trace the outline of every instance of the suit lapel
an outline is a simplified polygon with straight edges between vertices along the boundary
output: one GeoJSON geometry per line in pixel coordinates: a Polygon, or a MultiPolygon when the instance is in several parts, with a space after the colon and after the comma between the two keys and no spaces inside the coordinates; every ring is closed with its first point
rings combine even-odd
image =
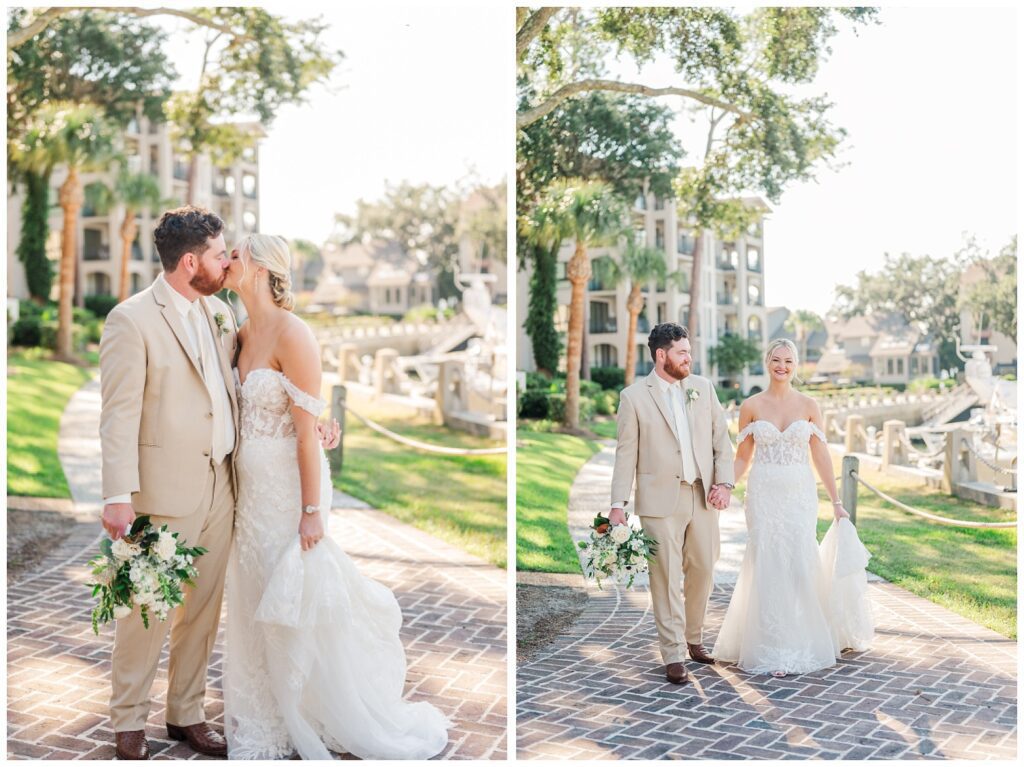
{"type": "Polygon", "coordinates": [[[653,371],[647,378],[648,391],[659,411],[665,420],[673,434],[677,435],[675,420],[669,410],[657,380],[657,374],[653,371]]]}
{"type": "Polygon", "coordinates": [[[181,347],[191,362],[201,381],[203,380],[201,366],[193,351],[184,327],[181,316],[175,307],[170,296],[165,292],[171,289],[161,277],[157,281],[153,291],[154,298],[161,307],[161,314],[170,327],[181,347]]]}
{"type": "Polygon", "coordinates": [[[230,364],[226,352],[221,341],[221,334],[220,330],[216,325],[214,318],[205,299],[201,297],[200,300],[206,319],[215,342],[216,351],[225,386],[229,394],[233,410],[236,406],[235,398],[236,398],[230,364]]]}

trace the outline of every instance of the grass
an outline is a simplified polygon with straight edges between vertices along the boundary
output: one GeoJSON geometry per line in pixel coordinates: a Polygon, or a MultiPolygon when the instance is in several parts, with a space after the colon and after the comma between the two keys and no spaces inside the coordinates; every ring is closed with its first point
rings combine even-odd
{"type": "MultiPolygon", "coordinates": [[[[913,593],[1012,639],[1017,637],[1016,605],[1017,587],[1017,529],[982,529],[954,527],[928,521],[895,508],[861,485],[858,494],[857,523],[859,536],[872,555],[869,570],[913,593]]],[[[1002,522],[1015,520],[1015,512],[991,508],[919,486],[906,479],[882,474],[862,465],[861,474],[868,482],[907,505],[949,518],[970,521],[1002,522]]],[[[821,536],[831,523],[831,505],[819,484],[820,512],[818,531],[821,536]]],[[[840,461],[836,458],[836,472],[838,476],[840,461]]]]}
{"type": "Polygon", "coordinates": [[[70,493],[56,450],[61,416],[70,396],[92,377],[89,369],[47,359],[49,350],[29,349],[8,356],[7,399],[7,495],[58,498],[70,498],[70,493]]]}
{"type": "Polygon", "coordinates": [[[567,506],[570,487],[579,469],[600,448],[593,440],[547,431],[552,426],[546,423],[532,424],[520,421],[517,434],[516,464],[517,470],[517,543],[517,570],[565,573],[579,573],[579,561],[567,527],[567,506]]]}
{"type": "MultiPolygon", "coordinates": [[[[350,416],[347,420],[342,471],[334,475],[335,486],[398,519],[502,568],[507,566],[507,511],[506,455],[448,456],[423,452],[397,443],[371,430],[350,416]]],[[[424,442],[452,447],[475,448],[496,447],[498,443],[424,422],[388,417],[386,411],[357,406],[357,411],[399,434],[424,442]]]]}

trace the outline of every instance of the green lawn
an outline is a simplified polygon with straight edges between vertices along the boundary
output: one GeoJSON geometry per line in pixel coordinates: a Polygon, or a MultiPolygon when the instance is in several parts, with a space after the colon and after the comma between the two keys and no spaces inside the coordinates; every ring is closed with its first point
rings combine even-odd
{"type": "Polygon", "coordinates": [[[580,572],[578,558],[567,528],[567,508],[569,491],[574,478],[581,467],[600,448],[595,441],[569,435],[532,430],[529,422],[520,422],[517,434],[516,464],[517,470],[517,570],[568,573],[580,572]]]}
{"type": "MultiPolygon", "coordinates": [[[[462,457],[432,454],[401,445],[369,429],[350,416],[345,437],[344,463],[340,476],[335,474],[333,483],[344,491],[399,519],[503,568],[507,566],[507,509],[506,454],[462,457]]],[[[359,407],[358,411],[397,433],[424,442],[452,447],[483,448],[500,446],[495,442],[427,423],[389,419],[382,413],[359,407]]]]}
{"type": "MultiPolygon", "coordinates": [[[[953,527],[928,521],[895,508],[861,485],[858,495],[857,525],[860,538],[872,554],[868,569],[889,581],[1007,637],[1016,638],[1017,538],[1016,529],[980,529],[953,527]]],[[[871,484],[907,505],[949,518],[970,521],[1002,522],[1015,520],[1015,512],[989,508],[915,485],[904,479],[880,474],[862,466],[861,474],[871,484]]],[[[824,491],[820,489],[819,537],[831,524],[831,506],[824,491]]]]}
{"type": "Polygon", "coordinates": [[[71,497],[57,453],[57,442],[61,415],[71,395],[92,377],[89,369],[47,359],[48,350],[31,349],[8,356],[7,399],[7,495],[64,498],[71,497]]]}
{"type": "Polygon", "coordinates": [[[606,416],[586,424],[585,427],[600,437],[614,440],[617,436],[617,428],[615,416],[606,416]]]}

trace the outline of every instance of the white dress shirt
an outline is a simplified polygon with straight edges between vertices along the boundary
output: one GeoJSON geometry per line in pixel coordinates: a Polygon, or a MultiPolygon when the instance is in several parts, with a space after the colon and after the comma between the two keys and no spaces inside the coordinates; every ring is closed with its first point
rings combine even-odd
{"type": "MultiPolygon", "coordinates": [[[[204,381],[211,398],[213,419],[212,430],[213,438],[211,447],[213,460],[218,464],[234,449],[235,433],[230,401],[220,364],[216,343],[199,298],[191,302],[172,287],[167,285],[172,303],[179,314],[193,353],[200,364],[204,381]]],[[[123,494],[105,499],[106,504],[131,503],[131,494],[123,494]]],[[[164,279],[162,273],[157,279],[164,279]]]]}
{"type": "MultiPolygon", "coordinates": [[[[678,441],[681,458],[682,471],[681,478],[691,484],[701,478],[700,472],[695,459],[686,407],[687,407],[683,380],[671,384],[660,376],[654,375],[660,393],[674,421],[674,431],[678,441]]],[[[624,508],[628,501],[624,500],[612,502],[611,508],[624,508]]]]}

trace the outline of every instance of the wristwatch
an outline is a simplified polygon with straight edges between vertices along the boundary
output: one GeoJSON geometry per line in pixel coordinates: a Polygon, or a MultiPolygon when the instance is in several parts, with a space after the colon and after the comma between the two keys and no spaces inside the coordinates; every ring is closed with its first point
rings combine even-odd
{"type": "Polygon", "coordinates": [[[315,505],[310,504],[303,507],[303,513],[308,514],[314,514],[320,512],[320,507],[315,505]]]}
{"type": "Polygon", "coordinates": [[[721,482],[716,484],[723,486],[731,490],[735,489],[735,485],[731,483],[721,482]]]}

